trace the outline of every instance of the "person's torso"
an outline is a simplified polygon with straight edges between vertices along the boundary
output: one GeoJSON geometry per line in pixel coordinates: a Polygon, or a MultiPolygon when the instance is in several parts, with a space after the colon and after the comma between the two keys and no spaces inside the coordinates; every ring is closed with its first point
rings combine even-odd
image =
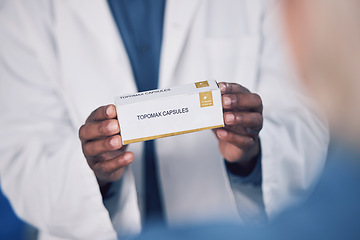
{"type": "MultiPolygon", "coordinates": [[[[211,78],[219,81],[236,82],[250,89],[255,88],[258,56],[260,49],[261,37],[258,30],[262,10],[259,5],[246,1],[168,1],[166,7],[159,77],[159,87],[162,88],[189,83],[211,78]],[[249,10],[255,16],[248,18],[249,10]]],[[[78,125],[82,124],[91,111],[99,106],[112,103],[114,96],[136,92],[136,86],[128,57],[109,9],[105,1],[86,2],[86,7],[82,6],[81,1],[70,1],[56,4],[56,42],[58,49],[62,91],[72,104],[71,111],[77,114],[77,119],[71,119],[78,125]]],[[[167,218],[170,223],[185,222],[190,218],[195,221],[211,218],[215,216],[238,217],[237,208],[224,165],[224,161],[218,149],[217,139],[211,130],[157,140],[157,152],[161,187],[167,218]]],[[[142,143],[130,145],[129,149],[135,153],[136,158],[132,165],[141,207],[142,191],[142,143]]],[[[256,201],[246,201],[250,212],[259,213],[258,207],[255,203],[261,201],[261,194],[254,194],[256,201]]]]}

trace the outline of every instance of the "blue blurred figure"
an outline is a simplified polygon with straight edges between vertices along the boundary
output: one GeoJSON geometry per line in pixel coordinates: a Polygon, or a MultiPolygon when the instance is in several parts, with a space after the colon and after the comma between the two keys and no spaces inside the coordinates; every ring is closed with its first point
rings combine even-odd
{"type": "Polygon", "coordinates": [[[360,189],[358,185],[360,182],[360,153],[342,144],[333,144],[330,148],[327,165],[318,185],[312,197],[304,204],[296,207],[284,213],[267,226],[251,226],[244,227],[232,222],[226,223],[217,223],[182,227],[174,229],[167,229],[161,226],[156,226],[148,227],[137,239],[154,239],[158,240],[165,239],[239,239],[328,239],[360,239],[360,226],[359,222],[360,212],[359,202],[360,198],[360,189]]]}

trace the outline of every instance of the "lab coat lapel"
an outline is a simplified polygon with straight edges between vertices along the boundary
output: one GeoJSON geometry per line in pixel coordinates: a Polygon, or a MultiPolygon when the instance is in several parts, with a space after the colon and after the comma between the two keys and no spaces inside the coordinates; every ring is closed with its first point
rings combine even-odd
{"type": "Polygon", "coordinates": [[[166,8],[164,20],[163,38],[162,47],[161,59],[160,63],[159,86],[163,88],[171,86],[171,80],[176,69],[177,64],[185,43],[192,22],[193,22],[195,14],[199,7],[202,0],[168,0],[166,4],[166,8]]]}
{"type": "Polygon", "coordinates": [[[262,17],[262,5],[259,0],[246,0],[247,16],[248,21],[249,31],[251,34],[257,34],[259,30],[262,17]]]}
{"type": "Polygon", "coordinates": [[[109,8],[105,0],[64,0],[62,3],[55,2],[57,14],[57,32],[59,52],[59,56],[62,68],[62,82],[66,93],[71,94],[73,99],[76,99],[78,105],[76,110],[81,123],[83,122],[90,112],[100,105],[108,104],[113,102],[113,97],[118,95],[130,93],[137,91],[131,68],[127,54],[119,33],[109,8]]]}
{"type": "MultiPolygon", "coordinates": [[[[54,2],[55,24],[54,28],[59,66],[59,85],[75,128],[78,129],[93,110],[102,105],[113,103],[114,96],[136,91],[131,69],[128,58],[110,11],[105,0],[63,0],[54,2]]],[[[118,206],[110,205],[108,213],[103,205],[97,206],[99,210],[99,216],[110,214],[115,228],[120,234],[129,233],[128,230],[139,230],[141,225],[136,193],[135,183],[131,172],[127,170],[121,180],[127,183],[117,192],[118,206]],[[111,212],[112,208],[125,208],[125,211],[111,212]]],[[[129,150],[134,152],[136,161],[141,161],[141,144],[129,146],[129,150]]],[[[102,199],[97,186],[93,185],[95,190],[87,195],[88,197],[102,199]],[[92,193],[98,191],[97,195],[92,193]]],[[[94,180],[93,174],[88,174],[82,181],[94,180]]]]}
{"type": "Polygon", "coordinates": [[[262,5],[259,0],[246,0],[246,12],[247,14],[246,19],[248,19],[248,30],[247,34],[243,36],[241,40],[240,51],[237,68],[235,74],[235,79],[241,79],[241,84],[253,92],[258,91],[257,87],[258,81],[258,70],[260,58],[260,45],[262,44],[259,32],[262,31],[261,26],[261,22],[263,18],[263,10],[262,5]]]}
{"type": "Polygon", "coordinates": [[[119,45],[119,39],[122,44],[110,11],[108,6],[107,1],[103,0],[67,0],[73,12],[78,16],[79,20],[83,25],[83,29],[84,33],[89,34],[89,37],[96,39],[102,49],[108,56],[113,58],[116,57],[117,52],[113,50],[119,45]],[[111,38],[104,38],[104,36],[111,36],[111,38]]]}

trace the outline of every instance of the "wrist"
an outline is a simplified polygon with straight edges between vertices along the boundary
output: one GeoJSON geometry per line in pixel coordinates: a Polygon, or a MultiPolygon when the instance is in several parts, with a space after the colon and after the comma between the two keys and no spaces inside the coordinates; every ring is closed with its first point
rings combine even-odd
{"type": "Polygon", "coordinates": [[[252,173],[257,163],[259,157],[260,151],[260,143],[258,140],[258,142],[250,152],[238,160],[237,161],[233,161],[231,162],[226,160],[226,166],[228,167],[229,171],[236,175],[243,176],[247,176],[251,173],[252,173]]]}

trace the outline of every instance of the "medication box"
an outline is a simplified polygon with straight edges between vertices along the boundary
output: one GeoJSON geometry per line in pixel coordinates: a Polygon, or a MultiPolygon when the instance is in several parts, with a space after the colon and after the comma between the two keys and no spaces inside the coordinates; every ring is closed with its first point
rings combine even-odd
{"type": "Polygon", "coordinates": [[[122,140],[124,145],[132,143],[160,138],[210,129],[224,127],[222,104],[221,99],[221,93],[216,81],[212,80],[207,80],[186,85],[137,93],[115,97],[115,103],[117,110],[118,121],[120,125],[122,140]]]}

